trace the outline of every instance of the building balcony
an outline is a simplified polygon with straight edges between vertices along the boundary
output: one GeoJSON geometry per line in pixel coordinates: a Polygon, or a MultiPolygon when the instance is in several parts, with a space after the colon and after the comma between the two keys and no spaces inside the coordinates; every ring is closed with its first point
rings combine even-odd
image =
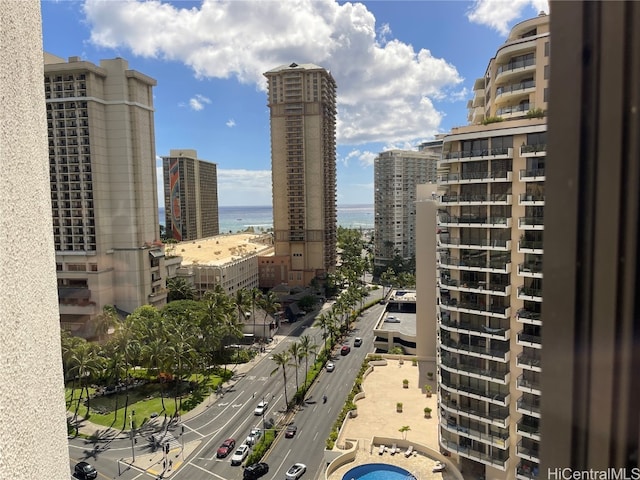
{"type": "Polygon", "coordinates": [[[519,480],[537,480],[539,477],[539,466],[531,462],[525,461],[519,463],[516,467],[516,478],[519,480]]]}
{"type": "MultiPolygon", "coordinates": [[[[499,305],[489,305],[477,302],[478,303],[470,302],[457,302],[456,299],[452,299],[448,302],[444,303],[441,302],[441,307],[448,311],[453,311],[463,313],[468,313],[495,318],[510,318],[511,309],[509,306],[499,305]]],[[[485,328],[485,333],[492,333],[485,328]]]]}
{"type": "Polygon", "coordinates": [[[522,323],[534,325],[541,326],[542,324],[541,314],[539,312],[531,311],[524,309],[519,309],[516,313],[516,319],[522,323]]]}
{"type": "Polygon", "coordinates": [[[486,228],[511,228],[511,217],[493,217],[471,216],[460,217],[454,216],[444,216],[439,222],[439,226],[486,228]]]}
{"type": "Polygon", "coordinates": [[[528,370],[534,371],[538,373],[542,371],[541,366],[541,360],[539,355],[528,355],[523,352],[518,355],[516,361],[516,365],[521,368],[528,370]]]}
{"type": "Polygon", "coordinates": [[[518,75],[529,71],[534,72],[536,67],[536,62],[535,58],[531,59],[528,59],[511,62],[503,65],[498,66],[496,74],[495,81],[516,74],[518,75]]]}
{"type": "Polygon", "coordinates": [[[521,374],[517,379],[517,388],[519,391],[541,395],[541,388],[539,382],[534,381],[530,379],[526,378],[524,374],[521,374]]]}
{"type": "Polygon", "coordinates": [[[513,101],[518,97],[527,96],[535,91],[536,82],[533,80],[522,82],[497,87],[495,92],[494,103],[498,104],[499,102],[513,101]]]}
{"type": "Polygon", "coordinates": [[[534,102],[525,102],[520,104],[503,107],[497,109],[495,115],[499,117],[507,118],[526,115],[526,113],[535,108],[534,102]]]}
{"type": "Polygon", "coordinates": [[[544,230],[544,216],[534,216],[532,217],[520,217],[518,223],[519,229],[524,230],[544,230]]]}
{"type": "Polygon", "coordinates": [[[488,411],[482,411],[465,406],[459,406],[455,399],[447,400],[440,398],[440,405],[448,412],[464,416],[468,418],[485,422],[504,428],[509,424],[509,411],[508,407],[498,407],[492,408],[488,411]]]}
{"type": "Polygon", "coordinates": [[[494,194],[472,195],[464,194],[466,195],[459,195],[455,193],[453,194],[443,195],[440,199],[440,203],[448,206],[455,205],[512,205],[512,196],[509,194],[494,194]]]}
{"type": "Polygon", "coordinates": [[[506,393],[486,391],[481,389],[472,387],[468,385],[461,385],[454,382],[449,383],[443,379],[440,384],[441,388],[450,393],[459,394],[463,395],[467,397],[504,407],[508,407],[511,398],[510,394],[506,393]]]}
{"type": "Polygon", "coordinates": [[[469,377],[498,383],[506,385],[510,382],[510,372],[501,372],[489,369],[481,368],[474,365],[458,362],[456,358],[451,358],[447,356],[441,356],[440,366],[446,370],[453,373],[465,375],[469,377]]]}
{"type": "Polygon", "coordinates": [[[540,429],[537,419],[534,426],[530,420],[528,423],[526,419],[531,417],[524,416],[516,423],[516,430],[518,434],[524,437],[539,441],[540,441],[541,437],[540,433],[540,429]]]}
{"type": "Polygon", "coordinates": [[[543,301],[542,292],[541,288],[528,287],[528,286],[523,285],[518,287],[517,296],[518,299],[525,300],[541,302],[543,301]]]}
{"type": "Polygon", "coordinates": [[[546,177],[545,170],[544,168],[539,168],[535,169],[523,169],[519,171],[519,179],[524,182],[529,181],[545,181],[546,177]]]}
{"type": "Polygon", "coordinates": [[[522,346],[526,346],[541,349],[541,336],[537,335],[527,334],[522,329],[517,335],[517,344],[522,346]]]}
{"type": "Polygon", "coordinates": [[[503,436],[493,435],[487,433],[476,429],[466,427],[453,423],[453,424],[444,421],[440,423],[440,427],[454,434],[484,443],[501,449],[505,449],[509,447],[509,437],[507,433],[503,436]]]}
{"type": "Polygon", "coordinates": [[[452,441],[440,438],[440,443],[443,448],[449,451],[455,452],[459,455],[502,470],[506,470],[506,466],[508,461],[508,453],[506,452],[501,455],[489,455],[483,452],[477,451],[472,448],[460,445],[452,441]]]}
{"type": "Polygon", "coordinates": [[[535,144],[533,145],[522,145],[520,148],[520,157],[541,157],[546,156],[547,146],[546,144],[535,144]]]}
{"type": "MultiPolygon", "coordinates": [[[[510,358],[510,354],[509,350],[500,350],[483,347],[479,345],[467,344],[450,340],[440,343],[440,346],[451,353],[456,353],[486,360],[492,360],[496,362],[508,363],[510,358]]],[[[463,333],[480,333],[476,329],[466,328],[448,322],[442,322],[441,327],[452,332],[463,333]]],[[[509,330],[505,328],[504,333],[508,334],[506,339],[501,338],[498,340],[509,340],[509,330]]]]}
{"type": "Polygon", "coordinates": [[[481,281],[477,282],[464,281],[460,281],[453,279],[440,279],[440,288],[443,290],[447,290],[464,292],[485,294],[486,293],[493,295],[504,296],[509,296],[511,292],[511,284],[503,284],[489,283],[481,281]]]}
{"type": "Polygon", "coordinates": [[[518,252],[523,253],[542,254],[544,253],[543,246],[543,240],[536,241],[530,240],[520,240],[518,243],[518,252]]]}
{"type": "Polygon", "coordinates": [[[532,278],[543,278],[543,268],[541,262],[524,262],[518,265],[518,275],[525,277],[532,278]]]}
{"type": "Polygon", "coordinates": [[[544,206],[545,202],[545,195],[534,195],[524,193],[526,194],[520,194],[519,197],[518,204],[524,206],[544,206]]]}
{"type": "Polygon", "coordinates": [[[85,315],[90,316],[97,315],[99,312],[95,303],[95,302],[87,300],[88,301],[79,301],[76,303],[59,303],[59,311],[61,315],[85,315]]]}
{"type": "Polygon", "coordinates": [[[448,163],[453,163],[469,161],[474,161],[488,159],[506,159],[513,158],[513,148],[502,147],[500,148],[478,150],[458,151],[444,153],[438,164],[448,163]]]}
{"type": "Polygon", "coordinates": [[[527,399],[524,394],[517,401],[516,410],[520,413],[532,416],[536,418],[540,418],[540,401],[537,397],[535,402],[533,399],[527,399]]]}
{"type": "Polygon", "coordinates": [[[511,251],[511,241],[509,240],[488,239],[478,240],[462,240],[459,238],[442,238],[439,245],[449,248],[456,248],[480,250],[503,251],[511,251]]]}
{"type": "Polygon", "coordinates": [[[512,182],[512,171],[497,171],[495,172],[476,172],[450,173],[441,175],[439,179],[439,183],[444,184],[462,184],[481,183],[504,182],[512,182]]]}
{"type": "Polygon", "coordinates": [[[511,262],[507,259],[490,260],[480,259],[460,259],[455,257],[451,257],[443,254],[440,259],[440,266],[456,270],[471,271],[497,273],[511,273],[511,262]]]}
{"type": "Polygon", "coordinates": [[[524,439],[518,442],[517,449],[517,453],[518,457],[535,462],[539,462],[539,447],[537,442],[530,439],[524,439]]]}

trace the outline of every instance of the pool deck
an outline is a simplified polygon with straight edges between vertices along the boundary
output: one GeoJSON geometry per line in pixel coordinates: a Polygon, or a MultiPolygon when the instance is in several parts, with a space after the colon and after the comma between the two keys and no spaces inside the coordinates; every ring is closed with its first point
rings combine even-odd
{"type": "Polygon", "coordinates": [[[357,465],[369,463],[385,463],[395,465],[405,469],[419,480],[443,479],[452,480],[463,478],[447,458],[448,467],[445,472],[432,472],[439,455],[437,405],[435,381],[423,382],[432,385],[433,395],[428,399],[419,381],[425,375],[423,365],[415,366],[408,360],[402,364],[397,360],[387,360],[387,365],[376,365],[373,370],[363,381],[364,398],[356,401],[357,409],[357,416],[347,420],[336,443],[337,447],[358,444],[354,460],[344,464],[327,476],[327,480],[341,480],[346,472],[357,465]],[[423,446],[433,451],[431,457],[419,451],[405,457],[406,445],[423,446]],[[393,455],[389,452],[394,442],[400,448],[400,452],[393,455]],[[425,418],[424,407],[432,408],[432,418],[425,418]],[[403,411],[399,413],[395,410],[397,402],[403,402],[403,411]],[[379,454],[381,442],[388,448],[383,454],[379,454]],[[403,388],[402,379],[409,379],[409,388],[403,388]],[[404,433],[398,430],[405,425],[411,429],[404,433]]]}

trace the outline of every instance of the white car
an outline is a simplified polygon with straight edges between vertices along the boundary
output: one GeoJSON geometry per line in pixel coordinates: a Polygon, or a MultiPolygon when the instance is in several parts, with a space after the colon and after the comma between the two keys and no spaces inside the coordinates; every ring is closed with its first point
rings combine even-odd
{"type": "Polygon", "coordinates": [[[259,428],[253,428],[250,432],[245,441],[246,444],[250,446],[254,445],[258,440],[261,436],[262,432],[259,428]]]}
{"type": "Polygon", "coordinates": [[[231,458],[231,465],[240,465],[248,455],[249,451],[249,446],[245,444],[241,444],[236,450],[231,458]]]}
{"type": "Polygon", "coordinates": [[[326,365],[326,371],[329,372],[333,372],[335,368],[335,364],[332,362],[328,362],[326,365]]]}
{"type": "Polygon", "coordinates": [[[264,401],[261,401],[257,406],[254,411],[255,415],[259,416],[263,415],[266,411],[268,406],[268,402],[264,401]]]}
{"type": "Polygon", "coordinates": [[[299,463],[295,463],[297,464],[292,465],[286,473],[285,475],[287,480],[296,480],[298,479],[305,473],[306,469],[306,465],[299,463]]]}

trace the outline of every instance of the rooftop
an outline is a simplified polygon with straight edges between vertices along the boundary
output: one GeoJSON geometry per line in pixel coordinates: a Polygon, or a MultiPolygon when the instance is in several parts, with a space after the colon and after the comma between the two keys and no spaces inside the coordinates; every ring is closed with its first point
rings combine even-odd
{"type": "Polygon", "coordinates": [[[222,235],[191,241],[181,242],[174,244],[167,244],[166,249],[167,256],[178,255],[182,257],[182,265],[213,265],[220,266],[251,255],[269,255],[273,250],[269,235],[244,234],[222,235]]]}

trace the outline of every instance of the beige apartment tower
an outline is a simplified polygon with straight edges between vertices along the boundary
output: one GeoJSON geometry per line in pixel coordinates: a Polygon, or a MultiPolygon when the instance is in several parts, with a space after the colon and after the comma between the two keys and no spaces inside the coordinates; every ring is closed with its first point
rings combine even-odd
{"type": "Polygon", "coordinates": [[[159,235],[154,126],[153,88],[155,80],[128,67],[128,63],[120,58],[101,61],[99,66],[72,56],[68,61],[45,53],[44,77],[49,145],[49,166],[60,314],[63,327],[78,335],[90,338],[95,336],[95,326],[91,320],[107,305],[114,305],[123,315],[144,304],[163,305],[166,299],[165,280],[162,276],[164,257],[159,235]]]}
{"type": "Polygon", "coordinates": [[[176,150],[171,149],[169,156],[162,157],[163,161],[163,174],[164,184],[166,235],[180,242],[215,236],[219,234],[218,200],[217,189],[217,164],[197,159],[197,154],[195,150],[182,149],[176,150]]]}
{"type": "Polygon", "coordinates": [[[540,399],[544,210],[545,198],[546,120],[549,67],[549,17],[542,14],[515,26],[488,66],[485,75],[474,82],[474,99],[469,102],[469,126],[456,128],[444,137],[442,158],[438,165],[440,201],[438,219],[439,292],[438,349],[440,445],[460,462],[463,471],[476,473],[487,479],[540,479],[540,399]]]}
{"type": "Polygon", "coordinates": [[[288,274],[288,285],[308,285],[315,277],[322,278],[335,267],[337,223],[336,210],[336,83],[329,71],[317,65],[292,63],[275,68],[265,73],[268,83],[268,102],[270,113],[275,256],[290,256],[290,267],[288,274]]]}
{"type": "Polygon", "coordinates": [[[391,150],[378,154],[374,161],[374,202],[375,206],[374,241],[374,262],[377,267],[384,267],[390,264],[396,256],[406,261],[416,258],[416,215],[417,185],[429,183],[435,184],[437,180],[437,160],[441,157],[442,141],[436,141],[419,151],[391,150]]]}

